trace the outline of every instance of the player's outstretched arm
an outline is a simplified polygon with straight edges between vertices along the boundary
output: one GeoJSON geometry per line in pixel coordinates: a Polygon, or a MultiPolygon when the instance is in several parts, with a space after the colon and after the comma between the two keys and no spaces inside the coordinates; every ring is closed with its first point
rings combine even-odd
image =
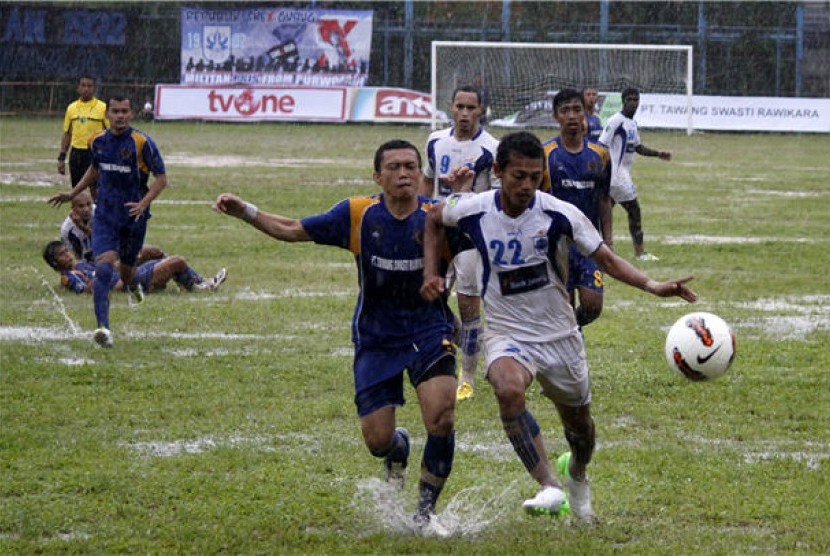
{"type": "Polygon", "coordinates": [[[82,191],[92,184],[97,182],[99,175],[98,169],[91,165],[90,165],[85,173],[73,189],[68,192],[56,194],[48,199],[47,202],[54,207],[58,207],[64,203],[70,201],[82,191]]]}
{"type": "Polygon", "coordinates": [[[642,156],[657,157],[662,160],[670,161],[672,157],[672,153],[669,151],[665,151],[653,149],[641,144],[635,147],[635,151],[642,156]]]}
{"type": "Polygon", "coordinates": [[[444,291],[444,278],[439,273],[440,247],[443,242],[444,235],[443,216],[443,203],[432,207],[427,215],[423,239],[424,255],[424,281],[420,290],[421,297],[430,302],[437,300],[444,291]]]}
{"type": "Polygon", "coordinates": [[[692,275],[671,281],[659,282],[652,279],[625,260],[617,255],[604,244],[593,255],[594,260],[602,267],[605,272],[618,280],[659,297],[667,297],[678,296],[690,303],[696,302],[698,295],[685,284],[693,279],[692,275]]]}
{"type": "Polygon", "coordinates": [[[216,212],[238,218],[247,222],[264,233],[278,240],[290,242],[308,241],[312,239],[303,227],[299,220],[275,214],[268,213],[261,211],[254,205],[243,200],[236,195],[229,193],[222,193],[217,198],[213,207],[216,212]]]}

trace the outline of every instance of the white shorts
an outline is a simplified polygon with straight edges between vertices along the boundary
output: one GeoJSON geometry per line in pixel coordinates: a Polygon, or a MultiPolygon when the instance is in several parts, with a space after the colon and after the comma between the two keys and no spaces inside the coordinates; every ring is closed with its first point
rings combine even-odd
{"type": "Polygon", "coordinates": [[[637,196],[636,188],[628,171],[615,168],[614,174],[610,186],[610,195],[614,202],[619,203],[635,200],[637,196]]]}
{"type": "Polygon", "coordinates": [[[480,296],[480,284],[482,279],[483,269],[480,256],[476,249],[470,249],[460,252],[455,256],[450,272],[455,274],[455,285],[457,293],[470,296],[480,296]]]}
{"type": "Polygon", "coordinates": [[[504,357],[510,357],[522,365],[540,383],[544,395],[559,404],[571,407],[581,407],[591,403],[590,379],[584,343],[581,335],[577,332],[564,338],[549,342],[539,343],[519,342],[508,337],[494,334],[485,329],[483,336],[483,343],[486,359],[487,373],[495,360],[504,357]]]}

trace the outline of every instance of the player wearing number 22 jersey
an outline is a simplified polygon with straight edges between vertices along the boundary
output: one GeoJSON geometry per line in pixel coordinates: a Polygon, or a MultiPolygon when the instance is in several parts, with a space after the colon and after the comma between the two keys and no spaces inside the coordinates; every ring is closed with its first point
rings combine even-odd
{"type": "Polygon", "coordinates": [[[523,342],[546,342],[566,337],[577,331],[577,324],[565,288],[569,242],[573,241],[583,254],[590,255],[600,247],[602,240],[595,227],[578,208],[539,190],[525,212],[515,219],[501,211],[499,191],[494,190],[473,196],[452,195],[443,210],[444,226],[456,227],[470,238],[483,257],[483,297],[488,325],[491,333],[510,337],[523,342]]]}

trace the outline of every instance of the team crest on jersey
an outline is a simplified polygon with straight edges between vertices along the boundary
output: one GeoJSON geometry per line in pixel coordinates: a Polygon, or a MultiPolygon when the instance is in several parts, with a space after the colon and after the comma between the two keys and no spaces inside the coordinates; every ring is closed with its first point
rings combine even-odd
{"type": "Polygon", "coordinates": [[[548,253],[549,241],[547,235],[539,235],[533,238],[534,251],[536,255],[544,257],[548,253]]]}
{"type": "Polygon", "coordinates": [[[130,160],[132,157],[132,152],[130,149],[126,148],[122,148],[119,153],[121,160],[130,160]]]}
{"type": "Polygon", "coordinates": [[[453,193],[446,198],[446,205],[449,206],[453,206],[457,204],[463,197],[463,195],[459,193],[453,193]]]}
{"type": "Polygon", "coordinates": [[[375,226],[369,230],[369,234],[373,241],[378,242],[383,238],[383,231],[382,227],[378,225],[379,226],[375,226]]]}

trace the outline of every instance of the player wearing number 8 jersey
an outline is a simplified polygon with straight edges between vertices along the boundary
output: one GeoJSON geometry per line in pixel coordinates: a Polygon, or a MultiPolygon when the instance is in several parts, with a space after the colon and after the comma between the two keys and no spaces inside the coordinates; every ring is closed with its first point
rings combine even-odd
{"type": "Polygon", "coordinates": [[[570,506],[577,519],[594,520],[587,470],[595,444],[594,425],[590,410],[591,393],[585,349],[565,288],[564,279],[568,243],[574,242],[582,253],[590,256],[610,275],[626,283],[662,297],[676,295],[691,302],[697,295],[684,284],[691,276],[668,282],[656,282],[613,253],[604,243],[591,221],[576,207],[538,190],[544,170],[544,150],[538,139],[528,132],[518,132],[503,137],[498,148],[493,172],[501,179],[501,189],[472,196],[451,196],[445,204],[431,208],[425,230],[425,281],[420,293],[428,300],[442,294],[443,286],[437,263],[444,227],[457,228],[470,238],[482,257],[484,278],[482,296],[489,330],[484,334],[487,376],[497,398],[502,425],[511,444],[528,472],[542,487],[536,496],[523,502],[524,510],[533,515],[559,513],[566,499],[560,481],[554,476],[538,423],[525,405],[525,390],[538,378],[543,394],[553,402],[563,422],[565,435],[573,454],[564,472],[570,506]]]}
{"type": "MultiPolygon", "coordinates": [[[[603,146],[592,142],[586,137],[582,122],[586,115],[583,96],[576,90],[567,88],[558,92],[553,98],[553,115],[560,128],[560,135],[545,143],[546,164],[543,189],[558,198],[576,205],[602,234],[607,245],[611,245],[611,214],[613,205],[609,193],[611,174],[611,162],[607,149],[603,146]]],[[[569,247],[569,271],[567,275],[567,287],[579,326],[584,326],[598,318],[602,310],[604,289],[603,274],[594,260],[580,253],[575,244],[569,247]],[[575,305],[577,291],[579,295],[579,306],[575,305]]]]}

